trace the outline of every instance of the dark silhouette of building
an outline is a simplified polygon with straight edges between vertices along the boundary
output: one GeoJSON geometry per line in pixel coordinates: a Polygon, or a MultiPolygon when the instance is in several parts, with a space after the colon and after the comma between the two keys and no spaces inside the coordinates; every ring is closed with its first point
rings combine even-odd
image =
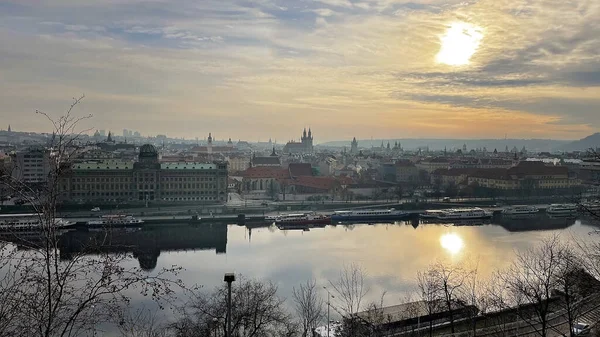
{"type": "Polygon", "coordinates": [[[226,253],[227,239],[227,225],[200,225],[194,226],[160,227],[135,231],[115,229],[107,231],[92,232],[84,231],[74,231],[66,233],[60,238],[59,245],[62,259],[70,259],[74,254],[81,253],[87,254],[110,253],[130,253],[137,258],[142,269],[151,270],[156,267],[158,258],[162,252],[169,251],[202,250],[214,250],[218,254],[226,253]]]}

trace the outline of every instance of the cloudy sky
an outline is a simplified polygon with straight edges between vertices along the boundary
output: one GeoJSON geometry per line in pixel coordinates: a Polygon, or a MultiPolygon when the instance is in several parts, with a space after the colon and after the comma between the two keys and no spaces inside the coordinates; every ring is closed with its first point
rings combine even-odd
{"type": "Polygon", "coordinates": [[[432,138],[540,138],[577,139],[600,130],[600,0],[481,0],[477,1],[401,0],[0,0],[0,120],[18,130],[49,131],[49,125],[33,114],[37,108],[58,116],[74,96],[87,95],[78,112],[95,116],[82,127],[112,130],[121,135],[123,128],[136,129],[147,135],[165,133],[171,136],[204,138],[209,131],[219,138],[257,140],[272,137],[280,142],[299,137],[303,127],[312,127],[317,142],[336,139],[425,137],[432,138]]]}

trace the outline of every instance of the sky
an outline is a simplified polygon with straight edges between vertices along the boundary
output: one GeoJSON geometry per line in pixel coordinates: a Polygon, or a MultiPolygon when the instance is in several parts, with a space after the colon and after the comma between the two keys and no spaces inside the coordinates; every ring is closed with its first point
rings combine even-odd
{"type": "Polygon", "coordinates": [[[600,0],[481,0],[477,1],[399,0],[0,0],[0,122],[2,130],[10,124],[14,130],[52,131],[48,122],[33,112],[37,109],[58,117],[69,107],[72,97],[85,96],[75,113],[94,117],[81,123],[81,129],[106,129],[121,135],[124,128],[138,130],[144,135],[166,134],[173,137],[204,138],[210,131],[216,139],[277,140],[281,143],[300,137],[303,127],[311,127],[316,143],[332,140],[378,138],[531,138],[578,139],[600,130],[600,0]]]}

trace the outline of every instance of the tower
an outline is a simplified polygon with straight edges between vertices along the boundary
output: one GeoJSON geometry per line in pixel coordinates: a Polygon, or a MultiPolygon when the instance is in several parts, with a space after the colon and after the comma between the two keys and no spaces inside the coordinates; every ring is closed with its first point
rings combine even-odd
{"type": "Polygon", "coordinates": [[[350,152],[353,154],[356,154],[358,151],[358,143],[355,137],[354,137],[351,143],[351,148],[350,152]]]}
{"type": "Polygon", "coordinates": [[[11,132],[12,132],[10,124],[8,126],[8,130],[6,131],[11,132]]]}
{"type": "Polygon", "coordinates": [[[208,144],[211,145],[212,145],[212,142],[213,138],[211,133],[209,133],[208,140],[208,144]]]}
{"type": "Polygon", "coordinates": [[[310,127],[309,127],[307,143],[308,143],[308,149],[307,147],[308,152],[313,152],[313,137],[312,132],[310,127]]]}

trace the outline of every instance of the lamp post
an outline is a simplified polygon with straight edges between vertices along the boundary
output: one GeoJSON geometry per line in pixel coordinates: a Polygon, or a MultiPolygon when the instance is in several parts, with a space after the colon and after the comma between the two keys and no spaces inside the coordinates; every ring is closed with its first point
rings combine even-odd
{"type": "Polygon", "coordinates": [[[227,310],[227,318],[226,316],[227,324],[227,332],[226,337],[231,337],[231,306],[232,284],[235,280],[235,274],[233,273],[226,273],[224,276],[224,280],[228,285],[228,289],[227,310]]]}
{"type": "Polygon", "coordinates": [[[330,298],[335,298],[335,296],[331,294],[328,290],[326,286],[323,286],[323,288],[327,291],[328,295],[327,308],[327,337],[331,336],[330,335],[330,298]]]}

